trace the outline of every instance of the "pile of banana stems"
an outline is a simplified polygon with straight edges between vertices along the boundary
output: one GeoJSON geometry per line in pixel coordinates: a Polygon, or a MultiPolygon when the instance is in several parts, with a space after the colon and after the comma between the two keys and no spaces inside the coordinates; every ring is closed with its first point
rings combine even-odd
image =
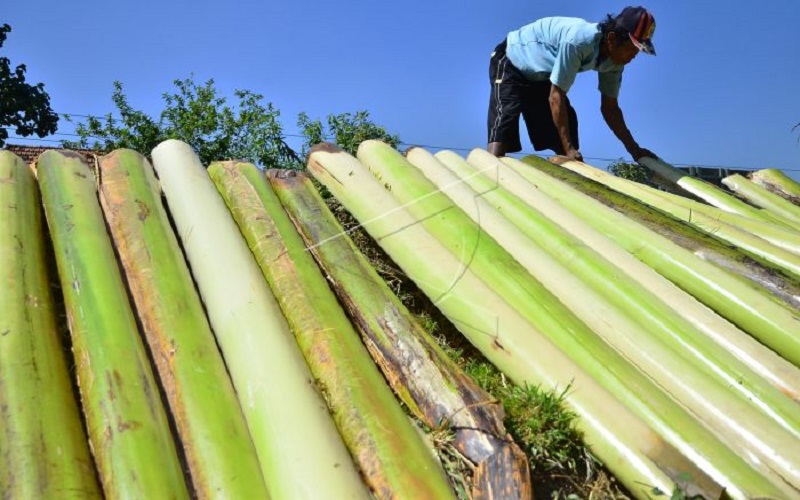
{"type": "MultiPolygon", "coordinates": [[[[646,497],[653,487],[716,498],[723,494],[735,498],[798,496],[800,492],[800,369],[800,322],[795,254],[790,249],[797,235],[775,215],[766,215],[750,228],[770,227],[777,245],[731,224],[731,239],[745,233],[753,247],[765,243],[763,255],[708,234],[693,225],[580,176],[551,175],[550,170],[597,170],[571,161],[559,167],[534,158],[500,160],[479,149],[465,159],[445,150],[434,155],[415,147],[403,155],[384,144],[366,140],[354,157],[327,144],[316,147],[309,156],[308,169],[347,209],[382,248],[483,354],[516,382],[573,388],[567,399],[577,413],[588,444],[635,496],[646,497]]],[[[687,206],[669,199],[677,215],[687,206]]]]}
{"type": "MultiPolygon", "coordinates": [[[[187,144],[167,140],[152,152],[153,163],[135,151],[120,149],[98,158],[92,167],[83,156],[67,151],[48,151],[30,167],[12,154],[0,151],[0,410],[0,490],[7,497],[80,498],[456,498],[529,498],[533,495],[527,458],[505,431],[502,407],[452,362],[387,287],[347,237],[314,253],[264,175],[252,164],[229,162],[205,167],[187,144]],[[421,427],[454,433],[453,446],[473,471],[468,490],[449,479],[421,427]],[[327,285],[337,275],[335,289],[327,285]]],[[[283,196],[320,213],[300,215],[316,234],[342,235],[342,231],[311,184],[284,189],[283,196]]]]}
{"type": "Polygon", "coordinates": [[[588,446],[636,498],[647,498],[655,492],[713,498],[800,497],[800,188],[771,170],[724,180],[737,196],[688,178],[657,159],[646,165],[709,204],[649,189],[578,162],[496,158],[479,148],[466,156],[414,148],[403,154],[376,140],[362,142],[356,158],[326,143],[311,150],[306,171],[262,170],[247,162],[227,161],[203,165],[188,144],[170,139],[152,150],[152,163],[135,151],[119,149],[90,163],[69,151],[49,151],[29,167],[11,153],[0,152],[0,488],[5,497],[82,498],[531,498],[534,494],[527,458],[505,429],[502,405],[467,376],[408,311],[339,225],[311,179],[322,184],[455,327],[514,383],[564,390],[588,446]],[[450,433],[447,444],[472,473],[466,482],[449,475],[424,430],[450,433]]]}

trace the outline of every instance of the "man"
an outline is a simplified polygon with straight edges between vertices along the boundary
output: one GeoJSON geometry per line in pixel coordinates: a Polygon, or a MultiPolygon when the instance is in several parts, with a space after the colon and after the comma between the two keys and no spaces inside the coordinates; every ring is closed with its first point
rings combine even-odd
{"type": "Polygon", "coordinates": [[[655,55],[652,39],[655,23],[653,15],[643,7],[626,7],[616,18],[610,15],[601,23],[592,23],[577,18],[557,17],[543,18],[510,33],[492,55],[490,63],[491,94],[488,117],[488,151],[497,156],[521,150],[519,131],[519,114],[523,116],[533,146],[537,151],[548,149],[575,160],[583,161],[579,149],[577,116],[566,95],[579,72],[594,70],[598,72],[602,114],[609,127],[635,160],[644,157],[657,157],[653,153],[639,146],[626,126],[618,98],[624,66],[633,60],[639,51],[655,55]]]}

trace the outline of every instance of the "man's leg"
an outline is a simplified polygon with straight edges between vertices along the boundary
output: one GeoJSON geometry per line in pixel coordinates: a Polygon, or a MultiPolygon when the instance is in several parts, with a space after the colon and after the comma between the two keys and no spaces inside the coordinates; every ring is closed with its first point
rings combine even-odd
{"type": "MultiPolygon", "coordinates": [[[[531,143],[536,151],[551,149],[556,155],[564,155],[563,145],[552,116],[549,100],[551,85],[550,81],[534,82],[528,87],[528,91],[522,95],[522,102],[521,111],[531,143]]],[[[568,119],[572,144],[579,148],[577,116],[567,97],[568,119]]]]}
{"type": "Polygon", "coordinates": [[[511,79],[518,72],[508,60],[505,53],[505,42],[502,42],[491,56],[489,72],[491,89],[487,123],[488,133],[488,141],[487,150],[492,154],[499,157],[509,152],[521,151],[519,135],[519,117],[521,109],[517,86],[511,79]]]}
{"type": "Polygon", "coordinates": [[[507,151],[505,145],[501,142],[490,142],[487,147],[488,152],[497,157],[503,157],[507,151]]]}

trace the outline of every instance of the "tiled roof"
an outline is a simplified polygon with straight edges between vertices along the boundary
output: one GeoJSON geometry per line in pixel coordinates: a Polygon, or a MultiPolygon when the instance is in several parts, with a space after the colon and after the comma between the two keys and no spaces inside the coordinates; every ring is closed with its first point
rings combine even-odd
{"type": "MultiPolygon", "coordinates": [[[[39,155],[48,150],[62,150],[62,148],[58,148],[42,146],[20,145],[6,143],[4,149],[15,154],[21,158],[25,163],[30,164],[36,161],[39,155]]],[[[94,156],[103,154],[103,152],[89,149],[74,149],[72,150],[85,156],[90,165],[94,168],[96,167],[96,160],[94,156]]]]}

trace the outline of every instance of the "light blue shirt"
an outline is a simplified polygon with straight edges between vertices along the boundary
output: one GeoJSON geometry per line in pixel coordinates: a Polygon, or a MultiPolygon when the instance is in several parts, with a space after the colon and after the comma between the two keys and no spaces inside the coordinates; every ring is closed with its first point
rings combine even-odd
{"type": "Polygon", "coordinates": [[[579,18],[557,17],[550,17],[538,20],[508,34],[506,53],[512,64],[520,70],[527,79],[534,81],[544,81],[548,79],[565,92],[569,91],[574,82],[577,73],[592,70],[598,71],[598,89],[604,95],[617,99],[621,85],[623,66],[613,64],[607,57],[598,67],[597,63],[602,35],[597,23],[591,23],[579,18]]]}

